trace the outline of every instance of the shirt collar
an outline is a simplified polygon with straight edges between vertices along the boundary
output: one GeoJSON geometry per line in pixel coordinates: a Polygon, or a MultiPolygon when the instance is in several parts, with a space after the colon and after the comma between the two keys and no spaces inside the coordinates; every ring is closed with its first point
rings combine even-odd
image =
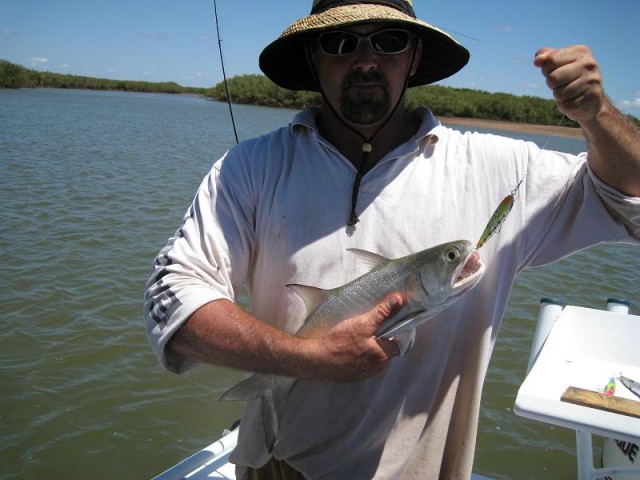
{"type": "MultiPolygon", "coordinates": [[[[440,121],[436,118],[428,108],[424,107],[420,107],[415,109],[412,113],[418,115],[421,119],[420,127],[416,133],[407,143],[413,142],[417,143],[424,138],[428,136],[433,129],[441,125],[440,121]]],[[[318,127],[316,122],[316,118],[320,111],[318,107],[313,107],[301,111],[295,115],[290,126],[293,135],[298,131],[305,128],[318,134],[318,127]]]]}

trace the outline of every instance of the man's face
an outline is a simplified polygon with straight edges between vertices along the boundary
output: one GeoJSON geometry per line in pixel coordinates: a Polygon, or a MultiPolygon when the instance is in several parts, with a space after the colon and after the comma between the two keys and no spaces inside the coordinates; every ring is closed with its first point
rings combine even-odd
{"type": "MultiPolygon", "coordinates": [[[[355,52],[347,55],[329,55],[324,53],[316,41],[312,56],[319,81],[328,100],[347,122],[360,126],[372,126],[383,120],[403,94],[404,86],[408,74],[413,75],[417,67],[421,45],[412,38],[407,49],[399,53],[387,54],[374,51],[367,40],[360,41],[355,52]],[[415,61],[411,64],[414,51],[417,47],[415,61]]],[[[363,35],[367,35],[397,27],[384,26],[376,24],[347,27],[339,30],[363,35]]],[[[370,40],[376,44],[376,38],[370,40]]]]}

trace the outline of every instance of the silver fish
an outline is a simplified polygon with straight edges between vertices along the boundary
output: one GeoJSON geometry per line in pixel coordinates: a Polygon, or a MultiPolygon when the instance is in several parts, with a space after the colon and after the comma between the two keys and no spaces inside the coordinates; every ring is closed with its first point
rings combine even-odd
{"type": "MultiPolygon", "coordinates": [[[[359,249],[348,249],[372,267],[369,272],[342,286],[329,290],[295,284],[287,285],[300,294],[310,312],[296,335],[301,338],[314,338],[323,334],[341,321],[370,309],[392,293],[400,293],[406,300],[401,312],[381,325],[375,333],[380,337],[391,338],[400,333],[414,328],[453,303],[477,284],[486,270],[477,251],[468,240],[460,240],[439,245],[401,258],[390,260],[382,256],[359,249]]],[[[254,374],[225,392],[219,399],[246,401],[264,396],[267,391],[295,382],[294,378],[260,374],[254,374]]]]}

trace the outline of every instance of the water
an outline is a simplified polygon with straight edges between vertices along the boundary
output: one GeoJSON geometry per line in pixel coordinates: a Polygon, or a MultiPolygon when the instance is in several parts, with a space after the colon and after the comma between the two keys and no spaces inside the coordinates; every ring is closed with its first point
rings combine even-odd
{"type": "MultiPolygon", "coordinates": [[[[214,439],[240,415],[239,404],[217,402],[218,395],[242,376],[238,372],[206,366],[180,378],[161,371],[147,344],[142,323],[142,292],[155,255],[178,225],[196,189],[212,163],[234,142],[226,105],[188,96],[36,89],[0,92],[0,264],[0,304],[5,314],[0,339],[0,479],[45,478],[141,479],[153,476],[214,439]]],[[[596,247],[552,266],[526,272],[516,283],[486,383],[475,471],[498,478],[575,478],[574,432],[519,419],[510,411],[526,368],[539,298],[546,295],[584,306],[601,307],[608,296],[623,297],[640,306],[637,251],[631,246],[596,247]]],[[[257,107],[235,107],[240,138],[250,138],[288,122],[295,112],[257,107]]],[[[548,147],[578,151],[583,145],[577,140],[553,139],[548,147]]],[[[532,136],[541,144],[547,138],[532,136]]]]}

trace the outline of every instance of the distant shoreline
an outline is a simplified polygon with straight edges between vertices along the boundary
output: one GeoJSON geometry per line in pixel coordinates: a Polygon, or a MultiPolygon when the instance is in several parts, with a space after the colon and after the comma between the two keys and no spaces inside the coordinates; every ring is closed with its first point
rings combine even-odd
{"type": "Polygon", "coordinates": [[[443,124],[454,125],[461,125],[480,128],[511,131],[514,132],[550,135],[571,138],[585,138],[584,134],[581,128],[533,124],[520,123],[496,120],[450,117],[438,117],[443,124]]]}

